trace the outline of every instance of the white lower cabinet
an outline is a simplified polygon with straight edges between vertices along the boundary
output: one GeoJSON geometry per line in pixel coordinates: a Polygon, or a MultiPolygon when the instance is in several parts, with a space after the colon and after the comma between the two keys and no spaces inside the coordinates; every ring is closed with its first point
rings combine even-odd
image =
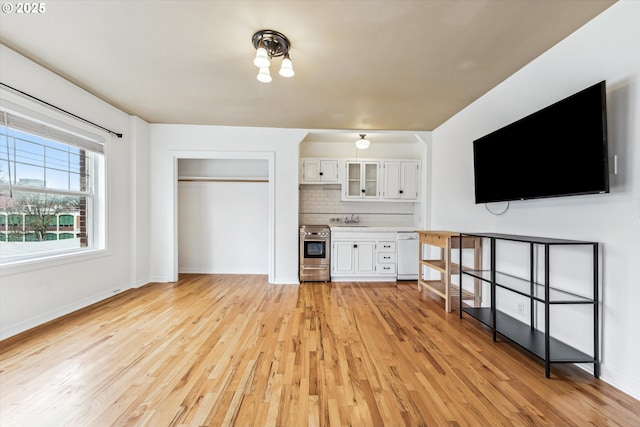
{"type": "Polygon", "coordinates": [[[389,240],[388,233],[347,232],[343,233],[333,231],[332,238],[331,267],[331,281],[395,281],[397,264],[395,242],[389,240]]]}
{"type": "Polygon", "coordinates": [[[375,242],[369,241],[337,241],[332,244],[332,274],[339,275],[364,275],[375,274],[376,261],[375,258],[375,242]]]}

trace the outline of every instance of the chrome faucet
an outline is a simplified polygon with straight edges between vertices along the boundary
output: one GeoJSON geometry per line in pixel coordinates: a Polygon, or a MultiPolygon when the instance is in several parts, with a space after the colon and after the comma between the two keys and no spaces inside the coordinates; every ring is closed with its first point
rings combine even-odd
{"type": "Polygon", "coordinates": [[[350,217],[346,216],[344,218],[344,223],[358,223],[360,219],[352,214],[351,215],[350,217]]]}

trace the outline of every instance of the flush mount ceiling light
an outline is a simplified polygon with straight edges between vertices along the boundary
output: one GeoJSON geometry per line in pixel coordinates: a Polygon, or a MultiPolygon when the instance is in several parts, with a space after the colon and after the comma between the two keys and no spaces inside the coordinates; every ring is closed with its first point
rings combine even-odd
{"type": "Polygon", "coordinates": [[[291,77],[295,74],[293,69],[291,60],[289,56],[290,42],[284,34],[273,30],[260,30],[253,35],[252,40],[253,45],[256,50],[256,55],[254,59],[254,65],[260,69],[257,78],[260,82],[268,83],[272,81],[269,69],[272,57],[283,57],[282,63],[279,73],[282,77],[291,77]]]}
{"type": "Polygon", "coordinates": [[[370,141],[365,138],[366,136],[366,134],[359,134],[360,138],[361,139],[356,140],[355,143],[356,147],[359,149],[366,149],[369,147],[370,143],[370,141]]]}

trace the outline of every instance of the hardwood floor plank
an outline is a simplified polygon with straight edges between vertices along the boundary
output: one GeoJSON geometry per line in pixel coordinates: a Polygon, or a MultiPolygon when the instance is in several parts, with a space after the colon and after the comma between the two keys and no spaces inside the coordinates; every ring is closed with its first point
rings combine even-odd
{"type": "Polygon", "coordinates": [[[268,285],[264,276],[203,275],[187,274],[175,283],[155,283],[128,291],[0,343],[0,425],[4,426],[296,426],[572,426],[640,426],[640,402],[571,365],[552,365],[552,379],[545,379],[542,362],[505,341],[493,342],[489,330],[475,321],[442,311],[441,301],[417,291],[414,283],[306,283],[299,286],[268,285]]]}

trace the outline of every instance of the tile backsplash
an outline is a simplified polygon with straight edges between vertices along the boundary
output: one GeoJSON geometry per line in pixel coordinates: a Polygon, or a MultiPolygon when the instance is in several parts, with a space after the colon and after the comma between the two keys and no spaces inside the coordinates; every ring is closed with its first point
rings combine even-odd
{"type": "Polygon", "coordinates": [[[299,202],[299,224],[322,224],[331,225],[344,224],[344,217],[353,215],[359,217],[359,225],[378,226],[414,226],[415,207],[417,203],[411,202],[353,201],[341,201],[341,186],[338,184],[326,185],[300,185],[299,202]],[[338,218],[340,222],[331,220],[338,218]]]}

